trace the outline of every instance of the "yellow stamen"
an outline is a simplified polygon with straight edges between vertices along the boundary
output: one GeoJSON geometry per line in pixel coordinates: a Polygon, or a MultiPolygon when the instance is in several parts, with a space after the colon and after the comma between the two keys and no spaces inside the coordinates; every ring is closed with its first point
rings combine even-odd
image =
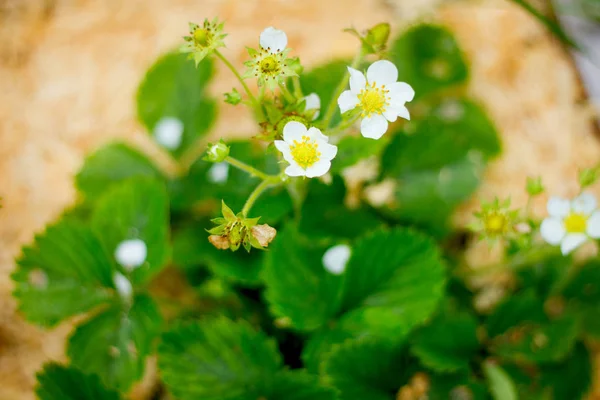
{"type": "Polygon", "coordinates": [[[382,114],[385,110],[388,103],[389,97],[385,97],[389,91],[385,89],[385,86],[375,87],[375,83],[366,86],[358,95],[359,102],[362,109],[362,117],[369,117],[373,114],[382,114]]]}
{"type": "Polygon", "coordinates": [[[310,140],[310,138],[306,136],[302,136],[302,141],[300,142],[294,140],[294,145],[290,147],[292,157],[301,168],[305,169],[313,165],[319,161],[321,154],[318,150],[318,145],[310,140]]]}
{"type": "Polygon", "coordinates": [[[272,56],[269,56],[260,61],[260,66],[261,72],[266,74],[273,73],[277,72],[280,68],[278,61],[272,56]]]}
{"type": "Polygon", "coordinates": [[[587,226],[587,219],[585,215],[580,214],[576,213],[573,213],[565,218],[564,222],[565,228],[568,233],[585,233],[587,226]]]}

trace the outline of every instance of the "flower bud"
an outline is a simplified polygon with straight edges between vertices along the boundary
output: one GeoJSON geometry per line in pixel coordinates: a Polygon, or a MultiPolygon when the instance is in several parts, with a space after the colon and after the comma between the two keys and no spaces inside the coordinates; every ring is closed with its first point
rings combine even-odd
{"type": "Polygon", "coordinates": [[[214,162],[222,162],[228,157],[230,149],[221,139],[218,143],[214,144],[209,144],[206,154],[204,158],[205,161],[214,162]]]}
{"type": "Polygon", "coordinates": [[[544,187],[541,180],[541,177],[529,177],[527,178],[526,189],[527,193],[531,196],[536,196],[544,192],[544,187]]]}
{"type": "Polygon", "coordinates": [[[367,31],[367,33],[364,38],[364,41],[369,45],[377,52],[385,49],[389,38],[390,32],[390,25],[387,23],[379,23],[367,31]]]}
{"type": "Polygon", "coordinates": [[[235,88],[229,93],[225,93],[225,102],[232,105],[236,105],[240,103],[242,99],[240,94],[235,88]]]}

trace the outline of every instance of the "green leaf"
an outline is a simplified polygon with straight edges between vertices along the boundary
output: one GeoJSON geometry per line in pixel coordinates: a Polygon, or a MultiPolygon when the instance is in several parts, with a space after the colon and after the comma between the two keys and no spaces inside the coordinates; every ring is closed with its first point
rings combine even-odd
{"type": "Polygon", "coordinates": [[[121,398],[117,392],[105,388],[97,375],[87,375],[75,368],[62,366],[55,363],[44,364],[43,370],[37,373],[38,384],[35,390],[37,396],[39,400],[120,400],[121,398]]]}
{"type": "Polygon", "coordinates": [[[469,362],[481,346],[477,337],[477,322],[473,316],[466,312],[452,312],[445,310],[427,325],[416,332],[411,350],[424,365],[438,372],[450,372],[469,369],[469,362]]]}
{"type": "Polygon", "coordinates": [[[417,98],[433,92],[459,85],[465,84],[468,77],[468,67],[461,51],[452,33],[444,27],[426,24],[419,24],[404,32],[390,47],[390,59],[399,69],[399,80],[409,83],[415,90],[417,98]]]}
{"type": "Polygon", "coordinates": [[[518,394],[514,383],[509,375],[499,366],[489,362],[485,362],[483,365],[483,370],[489,385],[492,395],[495,400],[518,400],[518,394]]]}
{"type": "Polygon", "coordinates": [[[167,192],[163,182],[141,178],[126,181],[110,190],[100,199],[92,216],[92,226],[109,254],[114,255],[116,248],[122,241],[130,239],[140,239],[145,242],[147,249],[146,263],[132,271],[131,278],[134,283],[144,283],[157,274],[168,260],[170,250],[168,238],[169,232],[169,217],[167,192]]]}
{"type": "MultiPolygon", "coordinates": [[[[333,389],[325,387],[319,384],[318,378],[303,371],[295,370],[293,371],[286,371],[278,373],[273,379],[274,381],[266,391],[262,395],[259,399],[272,400],[336,400],[337,396],[333,389]]],[[[247,400],[255,400],[253,397],[247,400]]]]}
{"type": "Polygon", "coordinates": [[[569,281],[562,291],[562,294],[566,299],[574,301],[581,305],[596,306],[600,304],[600,260],[593,259],[578,268],[577,272],[569,281]]]}
{"type": "Polygon", "coordinates": [[[23,248],[21,257],[17,261],[17,270],[11,275],[16,287],[13,293],[18,302],[18,308],[27,320],[37,324],[50,327],[67,318],[90,310],[106,301],[111,296],[110,289],[114,287],[112,280],[113,267],[100,242],[89,228],[76,221],[65,220],[47,227],[45,232],[36,236],[33,244],[23,248]]]}
{"type": "Polygon", "coordinates": [[[383,150],[389,144],[389,137],[385,136],[378,140],[374,140],[362,137],[363,136],[344,136],[337,145],[338,151],[330,171],[333,174],[341,173],[343,169],[354,165],[364,159],[371,157],[379,157],[383,150]]]}
{"type": "Polygon", "coordinates": [[[490,342],[490,351],[506,360],[519,362],[539,363],[561,361],[571,351],[579,333],[578,320],[573,316],[566,316],[558,320],[540,324],[526,324],[515,326],[503,334],[495,337],[490,342]]]}
{"type": "Polygon", "coordinates": [[[469,197],[477,187],[485,164],[485,160],[498,154],[500,147],[498,136],[493,124],[476,104],[464,99],[446,99],[433,105],[430,112],[422,118],[416,118],[393,138],[382,157],[382,170],[384,178],[390,178],[395,182],[394,197],[382,210],[391,217],[426,227],[432,232],[439,235],[445,232],[448,218],[455,208],[469,197]]]}
{"type": "Polygon", "coordinates": [[[433,241],[422,235],[406,229],[380,230],[361,238],[351,245],[352,254],[344,273],[339,277],[326,271],[322,263],[325,248],[303,242],[291,227],[279,233],[267,256],[264,272],[264,280],[267,287],[265,296],[273,314],[278,317],[288,318],[292,328],[305,331],[322,330],[311,338],[305,350],[304,359],[312,367],[318,365],[322,352],[349,336],[355,337],[372,336],[400,340],[414,327],[424,322],[435,309],[443,294],[445,279],[445,270],[433,241]]]}
{"type": "Polygon", "coordinates": [[[83,193],[87,200],[94,201],[102,195],[114,184],[133,177],[143,177],[163,179],[163,175],[147,157],[123,143],[113,143],[102,148],[86,158],[84,164],[78,173],[75,178],[75,183],[79,191],[83,193]]]}
{"type": "Polygon", "coordinates": [[[382,225],[376,214],[364,207],[359,207],[355,209],[350,209],[343,205],[346,194],[346,189],[342,178],[334,175],[332,183],[328,185],[315,179],[308,183],[307,194],[302,207],[299,229],[301,233],[313,239],[317,238],[327,241],[339,239],[352,239],[378,228],[382,225]]]}
{"type": "Polygon", "coordinates": [[[347,341],[334,349],[324,363],[322,368],[325,380],[340,391],[340,400],[393,400],[401,387],[407,383],[416,370],[414,361],[404,347],[390,344],[386,342],[369,338],[347,341]]]}
{"type": "Polygon", "coordinates": [[[200,398],[208,400],[258,399],[274,374],[282,367],[282,361],[274,341],[268,338],[262,333],[256,331],[245,322],[236,322],[223,318],[210,318],[192,324],[178,327],[164,334],[159,350],[159,366],[164,381],[172,394],[180,400],[195,400],[200,398]]]}
{"type": "MultiPolygon", "coordinates": [[[[228,250],[217,250],[208,240],[208,234],[205,230],[203,224],[200,222],[195,225],[175,231],[173,241],[174,252],[173,250],[174,263],[185,270],[202,265],[206,266],[217,276],[228,281],[239,283],[245,286],[257,286],[260,282],[260,272],[262,268],[265,252],[259,251],[253,251],[249,253],[245,251],[232,252],[228,250]]],[[[275,242],[279,239],[276,237],[275,242]]]]}
{"type": "Polygon", "coordinates": [[[152,135],[158,122],[163,118],[176,118],[182,122],[184,127],[180,146],[170,150],[175,157],[179,157],[202,136],[206,134],[216,118],[216,102],[208,96],[206,88],[213,74],[213,66],[210,60],[206,59],[199,64],[197,69],[187,58],[184,54],[174,53],[169,53],[158,60],[147,73],[138,90],[137,97],[137,109],[138,117],[152,135]]]}
{"type": "MultiPolygon", "coordinates": [[[[301,86],[305,95],[313,93],[317,93],[321,101],[322,107],[320,114],[320,119],[324,116],[328,106],[332,101],[337,103],[337,99],[332,99],[336,88],[347,72],[347,67],[352,63],[347,60],[336,60],[303,73],[300,76],[300,80],[301,86]]],[[[330,125],[334,126],[339,122],[341,117],[337,106],[330,125]]]]}
{"type": "Polygon", "coordinates": [[[592,385],[593,374],[591,358],[589,352],[582,343],[578,343],[574,348],[572,353],[563,362],[559,364],[544,366],[540,369],[541,379],[540,385],[543,387],[550,387],[553,394],[553,399],[571,399],[576,400],[584,398],[590,389],[592,385]]]}
{"type": "Polygon", "coordinates": [[[124,308],[122,304],[116,303],[109,308],[92,317],[82,324],[78,326],[69,339],[67,352],[73,365],[85,372],[99,375],[106,386],[125,391],[136,381],[140,379],[143,375],[146,357],[152,353],[152,342],[160,330],[161,322],[161,315],[151,298],[145,295],[139,295],[134,300],[130,309],[124,308]]]}
{"type": "Polygon", "coordinates": [[[321,261],[325,248],[300,241],[300,236],[292,225],[287,225],[285,229],[279,232],[266,255],[263,273],[263,279],[266,283],[265,297],[270,306],[270,310],[275,316],[289,318],[291,326],[300,330],[310,331],[318,328],[324,324],[328,319],[333,317],[338,308],[338,301],[341,282],[341,278],[327,272],[323,266],[321,261]]]}
{"type": "Polygon", "coordinates": [[[499,304],[492,314],[488,318],[486,322],[486,326],[488,337],[494,337],[503,334],[513,327],[524,323],[535,324],[542,324],[548,321],[544,311],[543,301],[536,296],[533,291],[527,291],[509,297],[503,302],[499,304]]]}

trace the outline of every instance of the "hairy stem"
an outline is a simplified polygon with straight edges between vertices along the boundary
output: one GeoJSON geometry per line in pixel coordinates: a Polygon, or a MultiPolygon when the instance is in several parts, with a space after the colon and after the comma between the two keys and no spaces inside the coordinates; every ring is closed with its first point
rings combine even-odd
{"type": "Polygon", "coordinates": [[[241,212],[244,217],[246,217],[248,213],[256,201],[265,190],[271,186],[275,185],[281,181],[279,176],[268,176],[268,178],[263,180],[253,191],[248,198],[245,203],[241,212]]]}
{"type": "Polygon", "coordinates": [[[227,156],[224,161],[237,168],[248,173],[249,175],[257,177],[263,180],[269,180],[273,177],[255,168],[236,159],[230,156],[227,156]]]}

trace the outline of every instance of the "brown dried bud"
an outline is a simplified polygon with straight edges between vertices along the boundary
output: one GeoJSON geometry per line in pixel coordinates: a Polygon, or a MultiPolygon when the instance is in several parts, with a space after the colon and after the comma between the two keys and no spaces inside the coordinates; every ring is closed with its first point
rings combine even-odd
{"type": "Polygon", "coordinates": [[[218,249],[223,250],[227,250],[230,246],[230,244],[228,238],[224,236],[216,235],[210,235],[208,238],[209,242],[218,249]]]}
{"type": "Polygon", "coordinates": [[[257,240],[262,247],[267,247],[270,243],[275,237],[277,232],[276,229],[266,224],[256,225],[252,227],[252,234],[257,240]]]}

